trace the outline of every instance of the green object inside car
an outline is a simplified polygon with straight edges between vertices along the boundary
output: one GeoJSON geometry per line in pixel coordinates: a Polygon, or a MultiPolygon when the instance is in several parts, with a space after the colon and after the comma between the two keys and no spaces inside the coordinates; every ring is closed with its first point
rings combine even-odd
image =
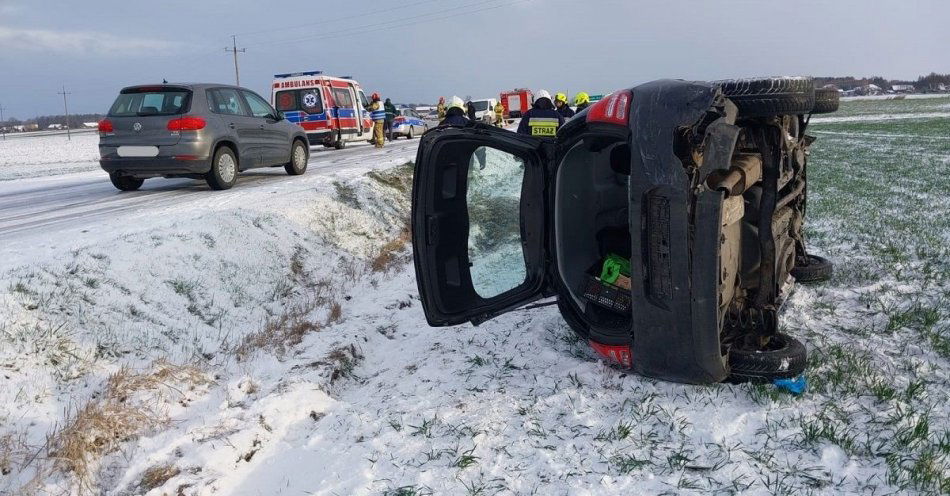
{"type": "Polygon", "coordinates": [[[615,254],[608,254],[603,263],[600,277],[601,281],[612,284],[622,275],[628,277],[630,276],[630,264],[629,260],[615,254]]]}

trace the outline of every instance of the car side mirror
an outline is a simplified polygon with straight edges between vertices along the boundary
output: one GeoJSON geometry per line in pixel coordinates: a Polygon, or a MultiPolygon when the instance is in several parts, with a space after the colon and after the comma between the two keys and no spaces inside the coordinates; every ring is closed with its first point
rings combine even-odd
{"type": "Polygon", "coordinates": [[[283,112],[277,110],[273,117],[277,121],[281,121],[285,119],[286,118],[283,112]]]}

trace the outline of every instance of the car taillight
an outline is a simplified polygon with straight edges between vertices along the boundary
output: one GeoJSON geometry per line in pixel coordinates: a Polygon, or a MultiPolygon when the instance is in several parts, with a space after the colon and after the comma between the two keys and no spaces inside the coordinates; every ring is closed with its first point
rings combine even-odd
{"type": "Polygon", "coordinates": [[[200,117],[183,117],[181,118],[173,119],[168,122],[167,127],[168,131],[191,131],[203,129],[206,125],[205,119],[200,117]]]}
{"type": "Polygon", "coordinates": [[[630,103],[632,99],[632,94],[628,91],[624,90],[612,94],[595,103],[588,111],[586,122],[596,122],[614,124],[626,126],[628,124],[630,103]]]}
{"type": "Polygon", "coordinates": [[[98,122],[98,131],[101,133],[107,133],[114,132],[114,127],[112,123],[108,119],[104,119],[98,122]]]}
{"type": "Polygon", "coordinates": [[[589,343],[593,350],[606,359],[612,362],[627,368],[632,367],[632,357],[630,345],[607,345],[590,340],[589,343]]]}

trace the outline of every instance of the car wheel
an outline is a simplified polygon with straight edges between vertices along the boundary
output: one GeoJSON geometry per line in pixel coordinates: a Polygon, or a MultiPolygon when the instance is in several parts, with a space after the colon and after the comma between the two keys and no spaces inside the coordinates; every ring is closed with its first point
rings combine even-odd
{"type": "Polygon", "coordinates": [[[816,114],[832,113],[838,110],[840,101],[840,94],[836,89],[830,88],[815,89],[815,105],[811,113],[816,114]]]}
{"type": "Polygon", "coordinates": [[[807,354],[805,346],[799,341],[792,337],[781,333],[776,333],[770,337],[768,345],[763,349],[745,349],[741,347],[734,346],[730,348],[728,357],[730,368],[730,375],[728,379],[731,382],[770,382],[776,379],[784,379],[796,377],[804,371],[807,360],[807,354]]]}
{"type": "Polygon", "coordinates": [[[119,174],[119,173],[114,172],[109,174],[111,183],[118,189],[122,191],[134,191],[139,189],[144,182],[144,179],[139,179],[132,177],[119,174]]]}
{"type": "Polygon", "coordinates": [[[414,139],[414,126],[410,126],[409,133],[408,131],[407,139],[414,139]]]}
{"type": "Polygon", "coordinates": [[[307,170],[308,154],[308,147],[303,144],[300,140],[295,140],[292,148],[291,161],[283,166],[289,175],[301,175],[307,170]]]}
{"type": "Polygon", "coordinates": [[[811,112],[815,106],[815,90],[812,78],[773,77],[775,78],[722,80],[712,82],[721,88],[724,96],[728,98],[737,106],[739,117],[757,117],[790,114],[803,114],[811,112]]]}
{"type": "Polygon", "coordinates": [[[833,264],[828,260],[823,257],[812,255],[807,255],[803,258],[799,258],[795,264],[791,271],[792,276],[799,282],[804,283],[825,281],[831,278],[833,271],[833,264]]]}
{"type": "Polygon", "coordinates": [[[222,146],[215,152],[212,163],[211,170],[205,175],[208,185],[215,190],[225,190],[231,188],[236,182],[239,170],[238,165],[238,161],[232,150],[228,147],[222,146]]]}

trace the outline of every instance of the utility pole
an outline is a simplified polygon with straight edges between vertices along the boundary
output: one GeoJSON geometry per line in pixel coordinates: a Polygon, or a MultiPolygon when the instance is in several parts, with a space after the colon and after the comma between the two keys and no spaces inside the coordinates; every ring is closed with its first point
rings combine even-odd
{"type": "Polygon", "coordinates": [[[238,49],[236,45],[236,35],[232,35],[232,47],[225,47],[225,52],[231,52],[233,55],[235,74],[236,85],[240,86],[239,74],[238,63],[238,58],[237,56],[238,52],[246,53],[246,48],[242,48],[238,49]]]}
{"type": "Polygon", "coordinates": [[[72,94],[67,92],[63,85],[62,92],[57,93],[63,95],[65,115],[66,115],[66,127],[68,140],[72,140],[71,139],[69,120],[69,115],[67,101],[67,95],[72,94]]]}
{"type": "Polygon", "coordinates": [[[5,141],[5,132],[6,128],[5,123],[3,116],[4,107],[0,104],[0,134],[2,134],[3,141],[4,139],[5,141]]]}

